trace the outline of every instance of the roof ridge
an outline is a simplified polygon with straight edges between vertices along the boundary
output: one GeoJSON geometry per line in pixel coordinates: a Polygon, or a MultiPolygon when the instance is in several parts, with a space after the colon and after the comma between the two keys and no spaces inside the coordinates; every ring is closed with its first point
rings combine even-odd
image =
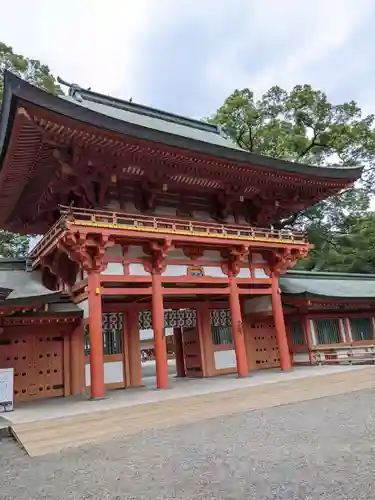
{"type": "Polygon", "coordinates": [[[69,83],[58,77],[57,79],[58,83],[69,87],[68,95],[78,102],[82,102],[84,100],[116,108],[154,118],[157,118],[177,124],[214,133],[218,135],[222,135],[222,130],[221,126],[217,124],[213,124],[155,108],[141,104],[132,102],[132,100],[126,100],[115,97],[105,95],[91,90],[91,88],[85,89],[74,83],[69,83]]]}

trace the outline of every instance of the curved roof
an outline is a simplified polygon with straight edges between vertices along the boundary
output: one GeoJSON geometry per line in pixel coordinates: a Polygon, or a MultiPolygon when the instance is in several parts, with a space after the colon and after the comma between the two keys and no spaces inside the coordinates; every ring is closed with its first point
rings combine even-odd
{"type": "Polygon", "coordinates": [[[27,306],[37,303],[50,303],[49,312],[76,314],[81,314],[81,310],[73,303],[62,296],[61,292],[57,291],[51,291],[42,284],[41,273],[38,271],[27,272],[25,269],[26,265],[26,259],[6,259],[2,258],[0,261],[0,306],[6,306],[23,305],[27,306]]]}
{"type": "Polygon", "coordinates": [[[183,117],[130,102],[113,98],[82,89],[77,86],[71,86],[69,96],[60,97],[49,94],[33,86],[5,70],[4,77],[4,91],[0,127],[0,157],[1,167],[11,131],[13,118],[19,99],[54,112],[93,126],[133,137],[205,154],[216,157],[270,169],[296,173],[306,176],[312,176],[330,179],[356,181],[361,174],[362,169],[357,167],[313,166],[275,159],[270,157],[253,154],[238,148],[233,142],[223,136],[218,126],[183,117]]]}
{"type": "Polygon", "coordinates": [[[375,275],[355,274],[303,271],[290,271],[279,279],[282,294],[304,297],[347,299],[375,299],[375,275]]]}

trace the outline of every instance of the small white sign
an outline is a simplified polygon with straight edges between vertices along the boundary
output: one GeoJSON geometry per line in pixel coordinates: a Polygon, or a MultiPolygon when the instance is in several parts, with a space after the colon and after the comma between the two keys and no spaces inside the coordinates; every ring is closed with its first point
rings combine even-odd
{"type": "Polygon", "coordinates": [[[13,409],[13,384],[14,372],[13,368],[9,368],[5,369],[0,368],[0,413],[14,410],[13,409]]]}

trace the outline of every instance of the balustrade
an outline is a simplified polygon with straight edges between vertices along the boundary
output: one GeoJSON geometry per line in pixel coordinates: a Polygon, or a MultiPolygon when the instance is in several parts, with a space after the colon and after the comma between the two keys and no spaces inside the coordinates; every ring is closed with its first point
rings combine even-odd
{"type": "Polygon", "coordinates": [[[170,234],[229,239],[236,239],[246,241],[282,242],[296,244],[306,244],[307,240],[304,234],[300,232],[293,232],[289,230],[278,230],[271,228],[259,228],[246,225],[228,224],[223,224],[211,222],[195,221],[187,219],[145,215],[112,211],[64,207],[64,205],[61,209],[61,217],[32,250],[29,256],[31,260],[35,258],[59,237],[69,225],[114,229],[119,229],[170,234]]]}

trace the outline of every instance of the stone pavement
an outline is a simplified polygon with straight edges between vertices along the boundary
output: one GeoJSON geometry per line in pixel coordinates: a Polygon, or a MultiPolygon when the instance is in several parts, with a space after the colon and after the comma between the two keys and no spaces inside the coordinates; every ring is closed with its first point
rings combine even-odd
{"type": "Polygon", "coordinates": [[[223,392],[218,392],[133,406],[52,419],[20,424],[13,424],[12,429],[15,436],[22,444],[31,456],[38,456],[85,444],[105,441],[118,436],[132,435],[152,429],[170,428],[178,425],[201,421],[215,417],[261,409],[371,388],[375,387],[375,366],[360,369],[327,374],[323,376],[292,379],[277,383],[254,386],[223,392]]]}
{"type": "Polygon", "coordinates": [[[222,416],[184,425],[146,431],[129,436],[118,436],[111,440],[30,459],[10,438],[0,440],[0,500],[244,500],[373,500],[375,488],[375,389],[369,389],[276,407],[222,416]]]}

